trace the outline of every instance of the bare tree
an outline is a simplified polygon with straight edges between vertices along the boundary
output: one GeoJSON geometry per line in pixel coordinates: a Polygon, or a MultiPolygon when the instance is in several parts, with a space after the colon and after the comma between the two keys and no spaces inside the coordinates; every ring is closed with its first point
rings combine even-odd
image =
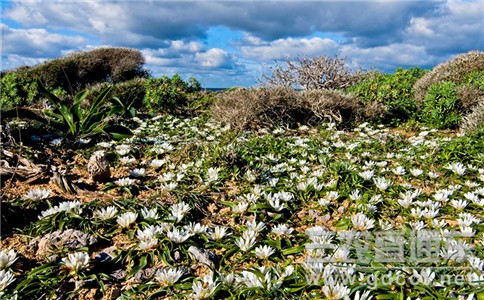
{"type": "Polygon", "coordinates": [[[269,85],[276,86],[295,86],[300,87],[306,90],[330,90],[344,88],[356,83],[360,79],[363,72],[360,67],[355,70],[348,67],[345,59],[335,57],[333,58],[326,55],[312,58],[300,57],[295,61],[286,61],[286,66],[284,67],[278,64],[271,68],[272,73],[270,76],[264,75],[263,78],[269,85]]]}

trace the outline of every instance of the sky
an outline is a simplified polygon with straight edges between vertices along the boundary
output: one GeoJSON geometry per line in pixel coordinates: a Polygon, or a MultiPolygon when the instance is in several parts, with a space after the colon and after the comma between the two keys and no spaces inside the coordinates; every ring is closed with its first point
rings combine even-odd
{"type": "Polygon", "coordinates": [[[473,50],[484,50],[484,1],[383,1],[270,1],[266,0],[242,1],[203,0],[195,1],[135,0],[104,1],[100,0],[14,1],[1,0],[1,69],[5,70],[24,65],[33,65],[77,51],[88,50],[103,46],[138,48],[145,56],[146,66],[155,76],[179,74],[184,78],[195,77],[207,88],[222,88],[236,86],[255,86],[263,74],[270,74],[270,67],[298,57],[335,56],[346,59],[349,66],[392,73],[399,67],[407,68],[417,66],[428,69],[459,54],[473,50]]]}

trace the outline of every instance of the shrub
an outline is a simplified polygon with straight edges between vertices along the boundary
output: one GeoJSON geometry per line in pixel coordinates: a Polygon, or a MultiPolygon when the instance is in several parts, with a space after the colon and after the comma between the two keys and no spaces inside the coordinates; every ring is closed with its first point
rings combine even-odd
{"type": "Polygon", "coordinates": [[[426,71],[418,68],[405,69],[398,68],[394,74],[385,74],[378,72],[373,72],[365,74],[361,81],[346,90],[351,92],[359,97],[368,112],[366,114],[369,119],[380,122],[387,122],[399,124],[415,117],[417,113],[417,111],[412,88],[414,84],[426,71]]]}
{"type": "Polygon", "coordinates": [[[448,81],[432,85],[429,90],[424,101],[421,118],[427,124],[440,129],[449,128],[456,128],[460,122],[461,118],[459,103],[457,95],[456,83],[448,81]]]}
{"type": "Polygon", "coordinates": [[[179,74],[175,74],[172,78],[166,77],[148,79],[145,81],[146,93],[143,100],[143,105],[152,112],[163,110],[167,110],[168,112],[177,113],[181,112],[188,103],[190,93],[198,92],[202,89],[200,83],[194,78],[190,78],[189,81],[184,81],[179,74]]]}
{"type": "MultiPolygon", "coordinates": [[[[37,104],[37,106],[41,106],[43,104],[38,100],[43,99],[43,95],[39,90],[37,82],[34,78],[15,73],[4,73],[1,79],[1,86],[0,107],[3,109],[8,109],[20,106],[29,106],[37,104]]],[[[50,88],[48,90],[58,97],[62,98],[66,97],[66,91],[59,87],[54,89],[50,88]]]]}
{"type": "Polygon", "coordinates": [[[463,117],[462,123],[460,127],[460,130],[467,133],[474,132],[484,129],[484,101],[481,101],[480,103],[473,108],[472,112],[463,117]]]}
{"type": "Polygon", "coordinates": [[[484,70],[477,72],[477,71],[469,73],[464,80],[462,85],[459,86],[457,91],[459,100],[465,113],[470,112],[474,106],[484,101],[484,70]]]}
{"type": "Polygon", "coordinates": [[[361,69],[353,70],[346,65],[345,59],[335,57],[333,58],[326,55],[312,58],[300,57],[294,62],[290,61],[286,61],[286,68],[278,65],[271,69],[273,73],[269,76],[263,76],[264,81],[273,86],[281,86],[301,88],[306,90],[317,89],[338,89],[345,88],[354,84],[359,81],[362,74],[361,69]]]}
{"type": "Polygon", "coordinates": [[[469,73],[476,72],[482,72],[484,69],[484,52],[480,51],[472,51],[470,52],[459,55],[448,61],[438,65],[419,79],[414,86],[415,96],[416,102],[419,107],[422,107],[428,91],[432,85],[447,81],[451,81],[455,83],[464,83],[468,77],[469,73]]]}
{"type": "Polygon", "coordinates": [[[37,84],[35,80],[13,73],[7,73],[2,76],[1,81],[1,91],[0,106],[3,109],[8,109],[17,106],[22,106],[32,104],[39,97],[40,93],[38,90],[37,84]]]}
{"type": "Polygon", "coordinates": [[[102,82],[108,82],[115,83],[124,81],[139,77],[147,77],[148,73],[143,67],[144,63],[144,58],[139,50],[124,48],[108,48],[104,47],[90,51],[73,53],[64,57],[51,60],[33,67],[23,67],[9,71],[9,73],[15,73],[22,77],[32,78],[39,77],[49,87],[54,88],[59,87],[73,94],[86,88],[87,86],[102,82]]]}
{"type": "Polygon", "coordinates": [[[317,125],[325,120],[346,123],[358,118],[359,114],[358,98],[338,91],[319,90],[303,91],[296,91],[290,87],[273,86],[248,89],[238,88],[221,93],[213,105],[211,111],[213,116],[220,121],[238,129],[244,129],[278,125],[293,128],[303,124],[310,125],[317,125]]]}
{"type": "Polygon", "coordinates": [[[127,81],[116,83],[111,83],[105,82],[96,84],[88,87],[89,94],[86,98],[86,102],[82,104],[83,107],[88,106],[94,99],[93,95],[97,95],[103,90],[111,86],[111,90],[108,96],[111,97],[116,97],[123,103],[127,106],[133,107],[135,109],[140,109],[143,105],[143,100],[146,93],[145,78],[136,78],[127,81]]]}

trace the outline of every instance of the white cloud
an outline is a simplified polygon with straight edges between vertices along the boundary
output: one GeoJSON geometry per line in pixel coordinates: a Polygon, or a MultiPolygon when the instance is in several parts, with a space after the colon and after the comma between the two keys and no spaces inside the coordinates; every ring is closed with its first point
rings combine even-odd
{"type": "Polygon", "coordinates": [[[272,42],[264,43],[257,39],[253,38],[245,39],[250,42],[254,42],[254,45],[242,46],[241,49],[242,55],[248,58],[264,61],[279,59],[293,58],[299,56],[317,56],[326,54],[333,55],[335,54],[338,48],[338,44],[330,39],[316,37],[312,38],[298,38],[279,39],[272,42]]]}
{"type": "Polygon", "coordinates": [[[232,64],[231,60],[228,53],[224,50],[219,48],[212,48],[205,52],[196,53],[195,56],[196,61],[203,67],[212,68],[230,68],[232,64]]]}
{"type": "Polygon", "coordinates": [[[78,35],[73,36],[51,33],[44,29],[14,29],[2,24],[1,29],[3,32],[3,37],[2,42],[3,46],[3,50],[5,54],[29,57],[33,58],[46,57],[57,57],[62,50],[82,49],[87,44],[87,40],[83,37],[78,35]]]}
{"type": "Polygon", "coordinates": [[[360,48],[353,45],[346,45],[341,48],[341,57],[346,57],[353,66],[361,66],[367,69],[374,68],[382,70],[391,70],[398,67],[419,66],[426,66],[435,63],[436,58],[426,53],[426,49],[422,46],[407,44],[397,43],[384,46],[369,48],[360,48]]]}

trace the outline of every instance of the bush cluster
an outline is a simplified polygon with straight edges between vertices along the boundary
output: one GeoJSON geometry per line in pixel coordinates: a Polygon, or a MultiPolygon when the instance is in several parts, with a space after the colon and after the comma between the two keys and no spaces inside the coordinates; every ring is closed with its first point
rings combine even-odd
{"type": "Polygon", "coordinates": [[[40,95],[36,83],[36,79],[40,78],[50,90],[65,91],[59,93],[61,94],[66,92],[72,95],[92,85],[103,83],[117,83],[127,81],[139,77],[147,77],[148,73],[143,67],[145,61],[143,56],[140,51],[126,48],[100,48],[90,51],[73,53],[64,57],[51,60],[41,64],[31,67],[22,67],[2,73],[2,98],[1,103],[9,107],[25,105],[28,105],[38,101],[40,95]]]}
{"type": "Polygon", "coordinates": [[[464,83],[469,79],[469,74],[475,72],[482,72],[484,69],[484,52],[480,51],[472,51],[457,56],[450,60],[438,65],[419,79],[414,85],[415,97],[418,106],[422,107],[428,91],[432,85],[447,81],[451,81],[459,84],[464,83]]]}
{"type": "Polygon", "coordinates": [[[182,108],[187,106],[190,98],[190,94],[201,91],[201,84],[193,77],[186,81],[183,80],[180,75],[176,74],[172,77],[164,76],[160,78],[150,78],[145,81],[145,88],[146,92],[143,101],[143,106],[151,112],[159,111],[162,110],[174,113],[179,113],[182,108]]]}
{"type": "Polygon", "coordinates": [[[277,65],[271,68],[272,72],[270,76],[263,76],[263,80],[269,85],[274,86],[282,86],[300,88],[305,90],[322,89],[340,89],[348,87],[356,83],[360,80],[363,73],[360,68],[354,70],[347,66],[346,59],[325,55],[311,58],[304,57],[300,57],[295,61],[286,60],[286,66],[277,65]]]}
{"type": "Polygon", "coordinates": [[[358,99],[354,96],[333,90],[319,90],[297,91],[290,87],[271,86],[247,89],[239,88],[221,93],[212,107],[211,113],[216,119],[237,129],[246,129],[264,126],[280,126],[294,128],[303,125],[317,125],[326,120],[346,124],[359,119],[361,113],[358,99]]]}
{"type": "Polygon", "coordinates": [[[413,93],[413,86],[418,79],[426,72],[419,68],[403,69],[399,68],[395,73],[389,74],[385,74],[378,72],[372,72],[365,74],[361,81],[346,90],[358,96],[366,108],[366,116],[370,119],[378,122],[391,123],[395,125],[409,120],[415,118],[417,114],[417,109],[413,93]]]}

